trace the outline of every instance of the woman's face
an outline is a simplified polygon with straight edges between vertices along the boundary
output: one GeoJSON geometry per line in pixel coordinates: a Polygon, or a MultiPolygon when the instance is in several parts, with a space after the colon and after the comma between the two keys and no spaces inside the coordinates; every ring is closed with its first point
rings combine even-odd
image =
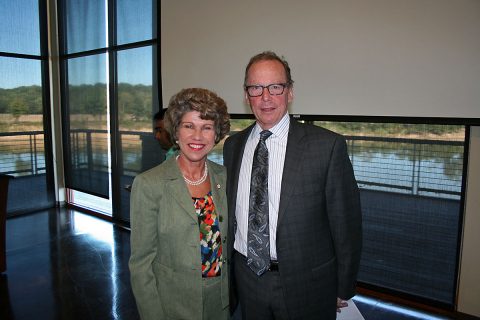
{"type": "Polygon", "coordinates": [[[201,119],[199,111],[191,111],[186,113],[185,113],[181,120],[177,133],[178,144],[181,152],[184,157],[191,162],[195,162],[206,159],[207,155],[213,148],[215,144],[215,124],[213,120],[207,120],[201,119]]]}

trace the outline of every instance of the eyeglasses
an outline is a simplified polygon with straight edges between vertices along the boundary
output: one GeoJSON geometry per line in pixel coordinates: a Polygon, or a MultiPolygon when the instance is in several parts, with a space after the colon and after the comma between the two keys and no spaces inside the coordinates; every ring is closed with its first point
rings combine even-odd
{"type": "Polygon", "coordinates": [[[245,88],[247,92],[250,97],[257,97],[262,95],[264,91],[265,88],[267,88],[270,95],[279,95],[283,94],[284,90],[288,85],[287,83],[281,83],[277,84],[272,84],[265,86],[259,85],[255,85],[245,86],[245,88]]]}

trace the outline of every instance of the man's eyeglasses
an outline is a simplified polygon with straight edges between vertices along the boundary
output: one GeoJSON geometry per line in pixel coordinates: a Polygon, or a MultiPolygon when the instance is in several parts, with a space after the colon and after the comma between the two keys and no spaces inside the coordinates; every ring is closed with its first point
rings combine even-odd
{"type": "Polygon", "coordinates": [[[287,83],[281,83],[279,84],[272,84],[265,86],[259,85],[255,85],[245,86],[247,93],[250,97],[257,97],[262,95],[264,91],[265,87],[267,89],[270,95],[279,95],[283,94],[284,90],[288,85],[287,83]]]}

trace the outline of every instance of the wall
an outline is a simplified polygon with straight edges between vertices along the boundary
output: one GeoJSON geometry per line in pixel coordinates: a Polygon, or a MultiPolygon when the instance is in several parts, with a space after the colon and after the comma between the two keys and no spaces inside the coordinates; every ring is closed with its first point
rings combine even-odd
{"type": "Polygon", "coordinates": [[[458,310],[465,313],[473,315],[480,316],[480,257],[478,245],[480,244],[480,198],[479,194],[480,186],[480,127],[472,127],[470,138],[470,149],[468,175],[468,191],[466,197],[465,213],[461,267],[459,281],[458,310]]]}
{"type": "Polygon", "coordinates": [[[51,112],[52,143],[54,166],[53,164],[55,189],[56,193],[55,197],[57,205],[64,205],[66,200],[65,177],[63,151],[61,108],[61,96],[59,47],[58,40],[57,11],[58,13],[57,2],[54,0],[47,0],[48,30],[50,38],[48,52],[49,50],[50,88],[51,112]]]}

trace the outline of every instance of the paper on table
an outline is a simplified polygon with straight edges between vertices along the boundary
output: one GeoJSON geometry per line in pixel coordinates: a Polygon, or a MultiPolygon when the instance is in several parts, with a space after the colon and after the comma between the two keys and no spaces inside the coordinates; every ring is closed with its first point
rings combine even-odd
{"type": "Polygon", "coordinates": [[[341,313],[337,313],[337,320],[365,320],[364,318],[359,311],[354,302],[351,299],[347,301],[349,307],[341,308],[341,313]]]}

